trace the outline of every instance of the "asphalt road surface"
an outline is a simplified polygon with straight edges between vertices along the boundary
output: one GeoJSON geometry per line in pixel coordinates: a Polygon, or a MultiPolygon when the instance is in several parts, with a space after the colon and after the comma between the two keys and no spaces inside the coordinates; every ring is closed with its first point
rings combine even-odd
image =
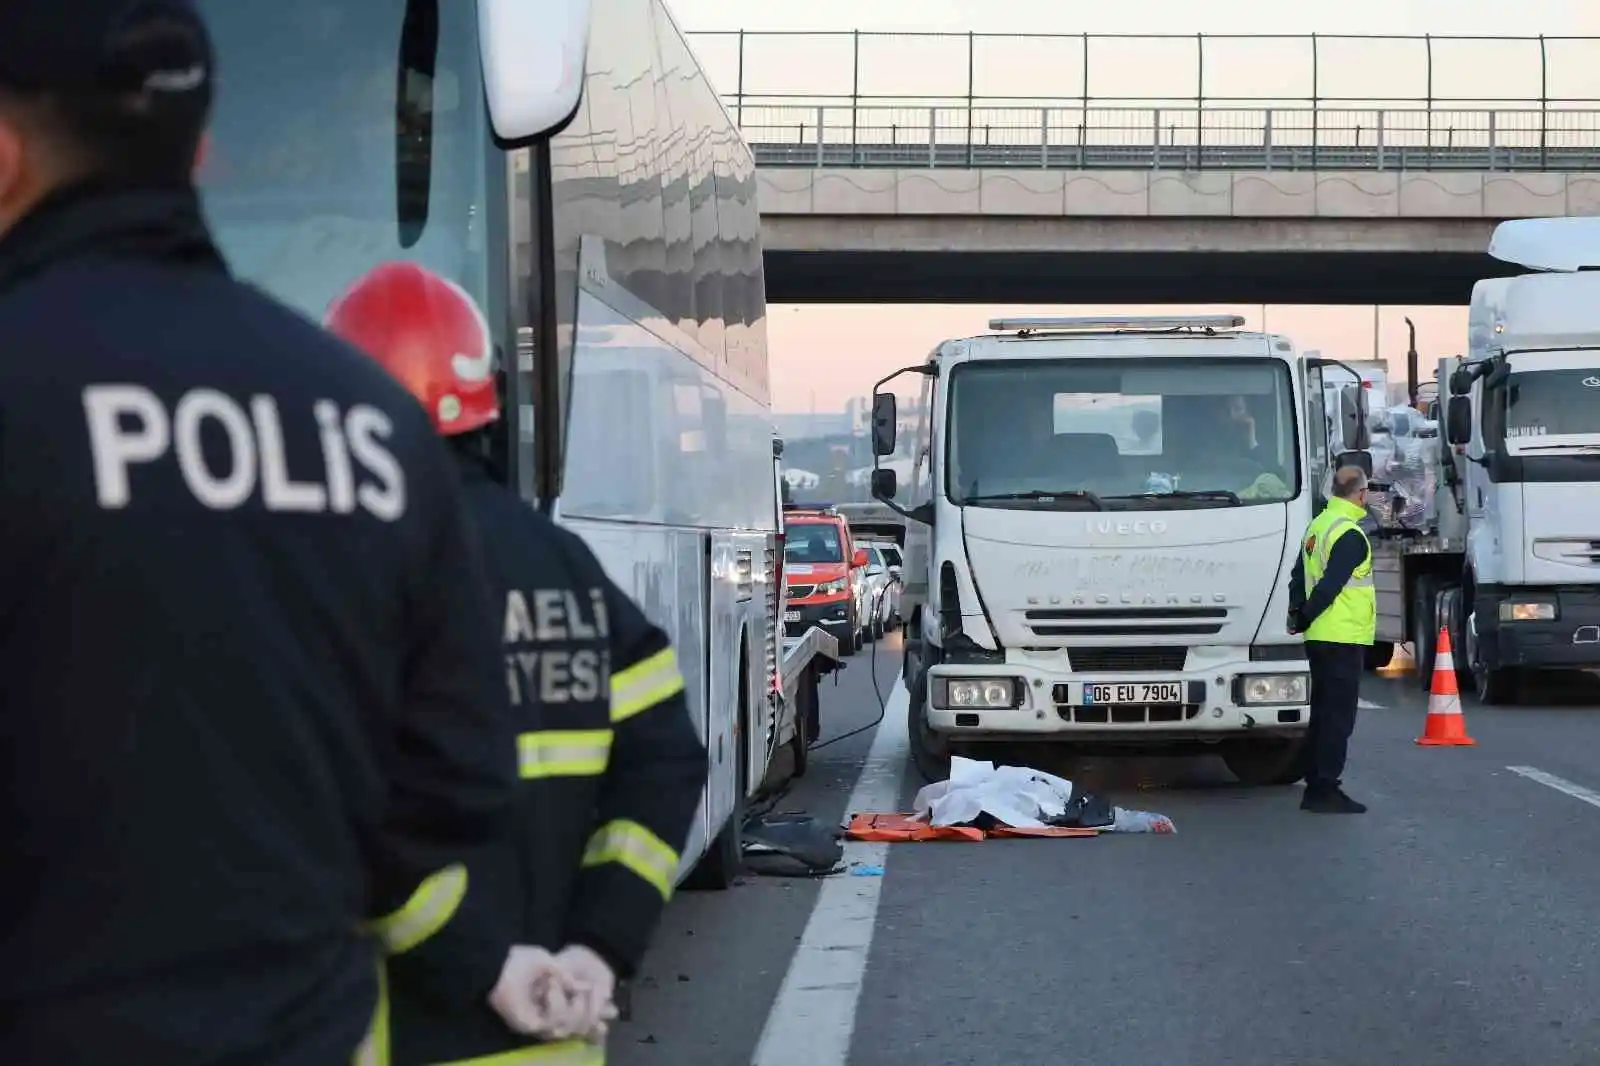
{"type": "MultiPolygon", "coordinates": [[[[1109,793],[1118,804],[1171,815],[1178,835],[946,844],[849,845],[847,860],[885,866],[884,877],[840,875],[821,882],[755,877],[725,893],[683,893],[673,901],[633,1000],[633,1017],[613,1032],[613,1066],[1010,1066],[1022,1060],[1061,1064],[1171,1063],[1180,1066],[1593,1066],[1600,1061],[1600,941],[1594,906],[1600,880],[1600,682],[1579,674],[1550,681],[1523,708],[1487,709],[1464,703],[1475,748],[1417,748],[1427,697],[1411,677],[1370,680],[1345,787],[1373,808],[1365,817],[1323,817],[1298,811],[1299,788],[1243,789],[1216,760],[1201,758],[1079,763],[1076,779],[1109,793]]],[[[851,808],[906,805],[919,782],[906,767],[903,694],[889,700],[884,727],[814,752],[810,772],[778,806],[837,821],[851,808]]],[[[864,651],[823,695],[824,738],[871,723],[879,711],[864,651]]],[[[898,644],[879,646],[878,673],[885,696],[898,677],[898,644]]]]}

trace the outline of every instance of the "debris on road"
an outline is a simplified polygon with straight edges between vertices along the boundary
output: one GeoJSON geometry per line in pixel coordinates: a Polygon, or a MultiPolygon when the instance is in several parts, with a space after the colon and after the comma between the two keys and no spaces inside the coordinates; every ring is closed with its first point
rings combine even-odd
{"type": "Polygon", "coordinates": [[[843,848],[836,828],[802,811],[753,816],[745,821],[742,830],[742,853],[745,865],[752,872],[760,875],[786,877],[819,877],[842,872],[843,848]]]}
{"type": "Polygon", "coordinates": [[[1116,808],[1097,794],[1075,789],[1071,781],[1029,767],[997,766],[990,762],[953,757],[949,779],[923,787],[913,801],[913,813],[853,813],[845,834],[853,839],[888,842],[949,840],[978,841],[993,837],[1062,837],[1095,836],[1102,832],[1143,832],[1169,834],[1177,832],[1171,820],[1160,814],[1116,808]]]}

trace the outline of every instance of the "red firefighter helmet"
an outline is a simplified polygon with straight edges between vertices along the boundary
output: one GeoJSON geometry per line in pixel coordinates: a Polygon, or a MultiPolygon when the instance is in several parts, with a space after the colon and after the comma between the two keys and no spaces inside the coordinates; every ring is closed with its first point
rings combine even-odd
{"type": "Polygon", "coordinates": [[[500,415],[494,375],[494,347],[487,323],[472,297],[457,285],[412,262],[388,262],[369,271],[329,306],[324,324],[331,332],[366,352],[394,376],[422,403],[439,433],[449,436],[469,432],[494,421],[500,415]]]}

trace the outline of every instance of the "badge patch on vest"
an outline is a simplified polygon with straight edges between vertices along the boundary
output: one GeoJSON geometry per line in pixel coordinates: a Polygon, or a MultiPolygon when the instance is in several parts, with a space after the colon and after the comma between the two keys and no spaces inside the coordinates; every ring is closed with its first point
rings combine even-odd
{"type": "Polygon", "coordinates": [[[1316,544],[1316,537],[1313,535],[1308,535],[1303,544],[1303,549],[1306,554],[1313,554],[1316,544]]]}

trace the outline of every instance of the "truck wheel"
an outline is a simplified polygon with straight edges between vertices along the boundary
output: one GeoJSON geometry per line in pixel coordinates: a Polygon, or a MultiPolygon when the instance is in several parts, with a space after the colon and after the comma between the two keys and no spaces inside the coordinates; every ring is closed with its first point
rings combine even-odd
{"type": "Polygon", "coordinates": [[[1367,671],[1371,672],[1380,670],[1388,665],[1393,658],[1394,652],[1394,642],[1379,641],[1365,649],[1364,660],[1364,666],[1367,671]]]}
{"type": "Polygon", "coordinates": [[[1228,742],[1224,745],[1221,755],[1229,770],[1244,784],[1251,787],[1292,785],[1304,776],[1305,768],[1302,762],[1304,738],[1271,738],[1228,742]]]}
{"type": "Polygon", "coordinates": [[[816,740],[814,704],[816,700],[816,681],[811,669],[808,665],[805,674],[797,685],[793,711],[795,723],[795,735],[791,743],[793,763],[793,775],[796,779],[804,777],[808,769],[810,745],[816,740]]]}
{"type": "Polygon", "coordinates": [[[915,766],[926,781],[930,783],[949,779],[951,753],[947,741],[928,726],[926,719],[926,673],[920,671],[909,687],[908,726],[909,744],[915,766]]]}
{"type": "Polygon", "coordinates": [[[1418,684],[1423,691],[1430,691],[1435,660],[1438,628],[1437,606],[1438,592],[1436,583],[1431,577],[1423,576],[1418,579],[1415,586],[1411,608],[1410,634],[1418,684]]]}

